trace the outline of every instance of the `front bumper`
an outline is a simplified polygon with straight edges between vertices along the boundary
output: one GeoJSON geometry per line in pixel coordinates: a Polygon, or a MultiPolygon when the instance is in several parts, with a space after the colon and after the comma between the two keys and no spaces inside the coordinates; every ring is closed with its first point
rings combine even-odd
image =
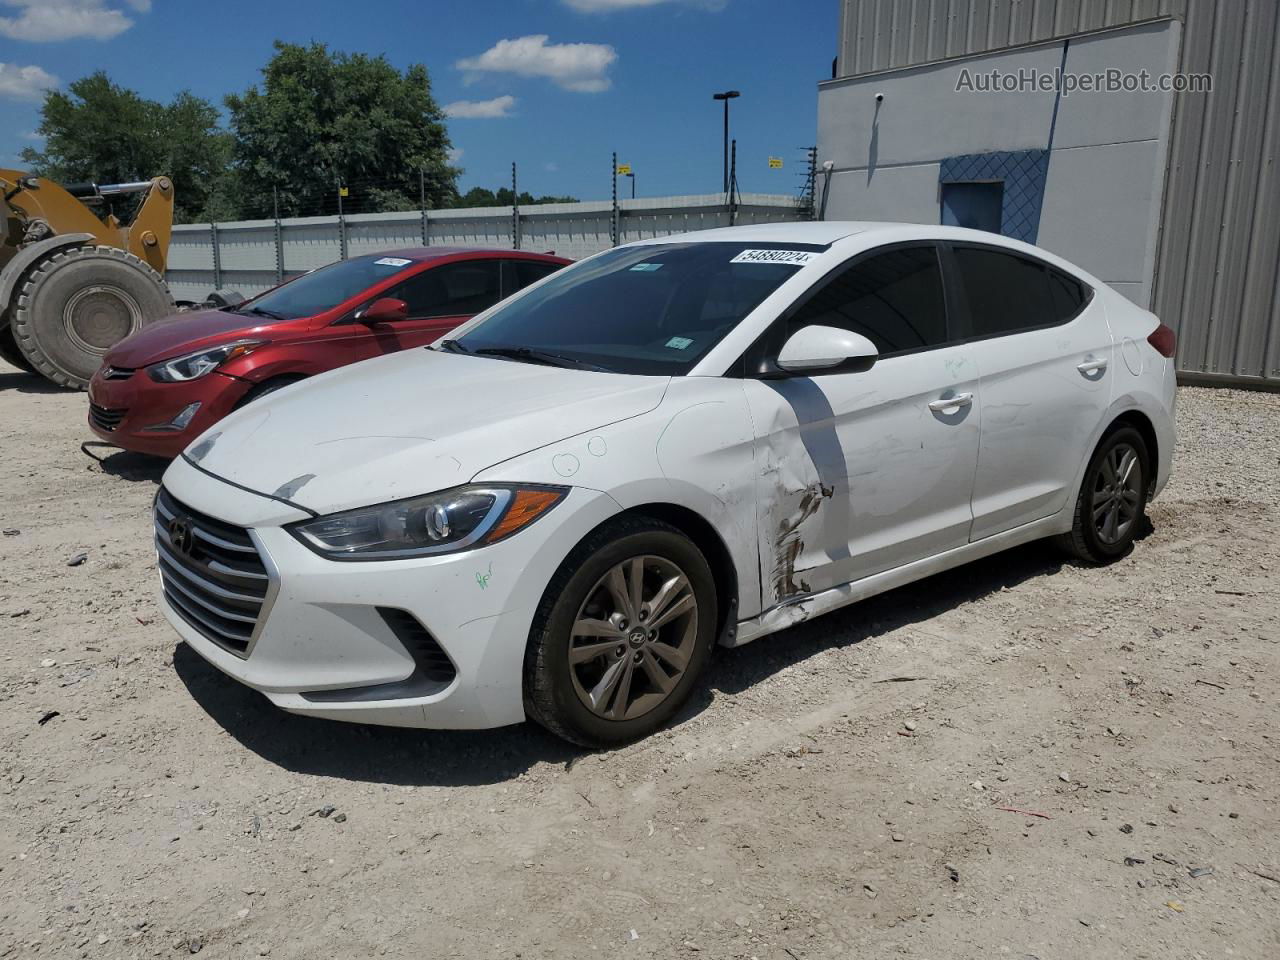
{"type": "Polygon", "coordinates": [[[193,649],[219,670],[263,694],[278,707],[298,714],[398,726],[444,728],[486,728],[521,722],[524,718],[522,691],[523,660],[533,614],[552,575],[573,546],[591,529],[619,510],[615,500],[598,492],[575,488],[551,513],[513,537],[489,547],[436,557],[384,562],[338,562],[322,558],[296,540],[282,525],[305,518],[305,513],[212,479],[179,459],[165,475],[165,490],[187,507],[250,530],[274,582],[245,653],[233,652],[197,629],[161,593],[160,604],[172,626],[193,649]],[[385,616],[385,610],[406,611],[427,630],[456,670],[450,682],[406,697],[404,681],[415,673],[415,660],[385,616]]]}
{"type": "Polygon", "coordinates": [[[159,383],[151,379],[144,369],[138,369],[130,376],[120,379],[107,379],[104,368],[94,375],[87,390],[90,407],[88,426],[99,438],[128,450],[173,459],[202,433],[231,412],[235,405],[253,385],[249,382],[215,372],[196,380],[183,383],[159,383]],[[201,404],[195,415],[182,430],[146,429],[166,424],[192,403],[201,404]]]}

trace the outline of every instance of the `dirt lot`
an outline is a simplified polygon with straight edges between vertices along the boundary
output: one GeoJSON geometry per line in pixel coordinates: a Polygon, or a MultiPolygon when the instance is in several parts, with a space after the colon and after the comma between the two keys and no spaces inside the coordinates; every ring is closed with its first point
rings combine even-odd
{"type": "Polygon", "coordinates": [[[0,957],[439,957],[984,958],[989,957],[1280,957],[1280,641],[1276,579],[1280,558],[1280,396],[1183,389],[1175,480],[1152,510],[1153,529],[1130,558],[1106,570],[1069,567],[1036,545],[909,587],[734,651],[719,651],[703,695],[669,732],[615,753],[583,754],[530,726],[476,734],[393,731],[292,718],[218,674],[176,640],[156,607],[148,509],[161,467],[120,453],[100,467],[82,455],[84,398],[0,367],[0,957]]]}

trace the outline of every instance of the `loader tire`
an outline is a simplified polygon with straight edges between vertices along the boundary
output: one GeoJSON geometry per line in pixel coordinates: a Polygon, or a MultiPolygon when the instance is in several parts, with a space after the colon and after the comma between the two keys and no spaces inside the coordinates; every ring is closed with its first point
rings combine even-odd
{"type": "Polygon", "coordinates": [[[162,277],[142,260],[124,250],[112,247],[88,245],[58,250],[31,268],[24,276],[12,309],[11,328],[18,348],[36,371],[60,385],[84,390],[111,346],[145,326],[175,312],[174,301],[162,277]]]}
{"type": "Polygon", "coordinates": [[[13,336],[7,313],[0,311],[0,359],[27,373],[32,373],[36,372],[18,348],[13,336]]]}

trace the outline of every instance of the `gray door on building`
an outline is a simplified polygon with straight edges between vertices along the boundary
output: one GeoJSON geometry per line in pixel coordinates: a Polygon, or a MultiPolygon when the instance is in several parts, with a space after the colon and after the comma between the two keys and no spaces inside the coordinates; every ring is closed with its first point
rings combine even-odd
{"type": "Polygon", "coordinates": [[[1002,220],[1003,182],[966,182],[962,183],[944,183],[941,187],[941,224],[982,230],[1000,234],[1002,220]]]}

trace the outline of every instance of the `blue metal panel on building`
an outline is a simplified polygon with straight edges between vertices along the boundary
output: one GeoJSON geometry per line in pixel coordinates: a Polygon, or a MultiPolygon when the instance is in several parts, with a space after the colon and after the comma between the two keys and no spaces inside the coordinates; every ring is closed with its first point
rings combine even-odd
{"type": "Polygon", "coordinates": [[[1049,150],[1025,150],[1021,151],[1001,151],[948,157],[941,161],[939,179],[940,184],[956,183],[1003,182],[1000,232],[1004,235],[1032,244],[1036,243],[1049,161],[1049,150]]]}

